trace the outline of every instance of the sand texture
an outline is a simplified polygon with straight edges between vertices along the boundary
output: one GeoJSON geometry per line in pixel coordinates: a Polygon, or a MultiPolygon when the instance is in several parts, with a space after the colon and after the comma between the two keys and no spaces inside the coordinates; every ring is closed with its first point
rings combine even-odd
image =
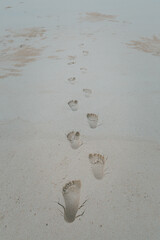
{"type": "Polygon", "coordinates": [[[109,0],[87,1],[34,1],[28,0],[23,2],[17,1],[7,2],[3,0],[0,4],[1,27],[0,38],[0,240],[124,240],[158,240],[160,235],[159,221],[160,217],[160,176],[159,172],[160,166],[160,66],[159,62],[160,50],[159,26],[160,20],[160,2],[145,1],[145,12],[144,3],[140,1],[114,1],[109,0]]]}

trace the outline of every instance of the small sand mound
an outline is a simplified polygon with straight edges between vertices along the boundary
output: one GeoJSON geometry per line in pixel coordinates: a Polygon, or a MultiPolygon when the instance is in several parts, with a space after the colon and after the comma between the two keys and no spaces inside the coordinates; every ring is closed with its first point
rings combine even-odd
{"type": "Polygon", "coordinates": [[[30,38],[43,37],[43,36],[46,31],[46,29],[42,27],[34,27],[32,28],[25,28],[17,32],[12,30],[9,30],[9,32],[13,34],[13,37],[26,37],[30,38]]]}

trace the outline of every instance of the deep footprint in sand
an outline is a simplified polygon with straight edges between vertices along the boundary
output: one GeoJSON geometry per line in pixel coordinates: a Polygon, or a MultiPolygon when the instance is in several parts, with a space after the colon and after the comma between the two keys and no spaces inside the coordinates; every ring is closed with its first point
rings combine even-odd
{"type": "Polygon", "coordinates": [[[84,96],[86,97],[90,97],[92,94],[92,90],[90,89],[83,89],[84,96]]]}
{"type": "Polygon", "coordinates": [[[68,82],[71,84],[75,84],[76,78],[77,77],[70,77],[69,79],[68,77],[68,82]]]}
{"type": "Polygon", "coordinates": [[[62,194],[65,202],[65,206],[61,205],[63,204],[57,203],[63,208],[64,212],[64,218],[66,222],[70,223],[74,222],[75,219],[83,215],[84,214],[84,210],[81,214],[77,215],[78,210],[83,207],[86,201],[80,206],[79,205],[80,200],[81,182],[80,180],[74,180],[65,184],[65,185],[62,190],[62,194]]]}
{"type": "Polygon", "coordinates": [[[87,117],[90,128],[96,128],[98,124],[98,115],[93,113],[87,113],[87,117]]]}
{"type": "Polygon", "coordinates": [[[82,144],[83,146],[83,143],[80,138],[80,134],[77,130],[77,132],[75,131],[73,131],[67,134],[67,138],[70,143],[72,149],[78,149],[82,144]]]}
{"type": "Polygon", "coordinates": [[[77,111],[79,106],[78,105],[78,100],[72,100],[68,102],[68,104],[72,111],[77,111]]]}
{"type": "Polygon", "coordinates": [[[104,177],[105,173],[105,168],[104,170],[106,160],[104,156],[100,154],[96,153],[92,154],[89,154],[89,160],[91,164],[91,166],[92,172],[95,178],[98,179],[102,179],[104,177]]]}

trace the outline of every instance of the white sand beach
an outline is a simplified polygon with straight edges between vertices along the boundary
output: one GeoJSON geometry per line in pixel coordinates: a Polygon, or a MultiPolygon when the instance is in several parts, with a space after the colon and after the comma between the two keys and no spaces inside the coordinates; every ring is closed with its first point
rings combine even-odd
{"type": "Polygon", "coordinates": [[[0,4],[1,27],[0,38],[0,240],[125,240],[158,240],[160,235],[160,190],[159,186],[160,178],[160,66],[160,33],[159,29],[160,19],[159,11],[160,5],[157,1],[98,0],[92,1],[66,1],[34,0],[20,1],[2,0],[0,4]],[[93,171],[89,158],[89,154],[102,154],[106,160],[101,168],[100,180],[96,178],[96,164],[93,171]],[[72,191],[72,195],[67,195],[68,207],[69,211],[75,210],[73,216],[65,211],[68,222],[64,219],[64,210],[57,202],[66,207],[64,199],[68,191],[72,191]],[[62,189],[67,182],[81,180],[76,190],[68,185],[62,195],[62,189]],[[96,114],[96,123],[89,124],[87,117],[88,113],[96,114]],[[68,141],[67,134],[73,131],[75,135],[68,141]],[[77,210],[84,201],[84,206],[77,210]],[[84,212],[82,216],[76,217],[84,212]],[[72,105],[67,104],[71,101],[72,105]]]}

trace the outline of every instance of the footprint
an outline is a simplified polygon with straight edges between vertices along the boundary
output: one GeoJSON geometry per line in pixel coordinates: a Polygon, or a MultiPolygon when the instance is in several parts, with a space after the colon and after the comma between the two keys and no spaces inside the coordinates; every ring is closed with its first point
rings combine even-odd
{"type": "Polygon", "coordinates": [[[87,56],[89,53],[89,51],[84,50],[83,53],[84,56],[87,56]]]}
{"type": "Polygon", "coordinates": [[[72,111],[77,111],[78,109],[78,101],[76,100],[72,100],[68,102],[68,104],[72,111]]]}
{"type": "Polygon", "coordinates": [[[68,141],[73,141],[74,140],[75,132],[73,131],[69,133],[68,132],[67,137],[68,141]]]}
{"type": "Polygon", "coordinates": [[[71,77],[67,79],[69,80],[68,81],[72,84],[74,84],[76,80],[76,77],[71,77]]]}
{"type": "Polygon", "coordinates": [[[104,170],[106,160],[103,155],[95,153],[93,154],[89,154],[89,161],[90,161],[93,174],[96,179],[102,179],[104,176],[105,175],[104,170]]]}
{"type": "Polygon", "coordinates": [[[93,113],[87,113],[87,117],[90,128],[96,128],[98,123],[98,115],[93,113]]]}
{"type": "Polygon", "coordinates": [[[77,62],[73,61],[66,64],[71,65],[72,65],[76,63],[77,62]]]}
{"type": "Polygon", "coordinates": [[[80,68],[80,69],[82,73],[86,73],[87,72],[87,68],[83,67],[80,68]]]}
{"type": "Polygon", "coordinates": [[[90,89],[83,89],[83,94],[84,92],[85,97],[90,97],[92,93],[92,90],[90,89]]]}
{"type": "Polygon", "coordinates": [[[75,219],[83,215],[85,213],[83,212],[79,215],[77,215],[78,210],[82,207],[83,207],[86,201],[80,206],[79,205],[80,200],[81,182],[80,180],[74,180],[65,184],[65,185],[62,190],[62,194],[64,199],[65,204],[65,208],[62,204],[58,203],[63,209],[64,211],[64,218],[66,222],[70,223],[74,222],[75,219]]]}
{"type": "Polygon", "coordinates": [[[72,149],[78,149],[82,144],[83,146],[83,143],[80,138],[80,134],[77,130],[77,132],[73,131],[67,134],[67,138],[70,143],[72,149]]]}
{"type": "Polygon", "coordinates": [[[68,56],[68,59],[71,60],[75,60],[76,58],[76,56],[70,56],[72,55],[68,56]]]}
{"type": "Polygon", "coordinates": [[[84,43],[82,43],[78,45],[81,47],[84,47],[84,43]]]}

